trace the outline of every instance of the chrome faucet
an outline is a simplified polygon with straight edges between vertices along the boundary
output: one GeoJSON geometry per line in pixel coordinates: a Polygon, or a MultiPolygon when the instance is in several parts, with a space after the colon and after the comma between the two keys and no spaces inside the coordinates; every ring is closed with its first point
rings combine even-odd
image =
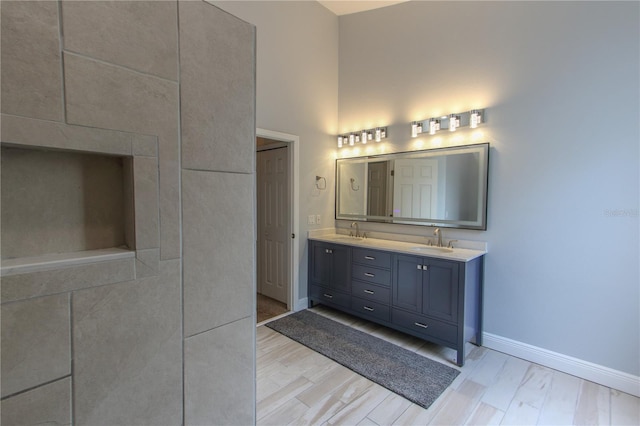
{"type": "Polygon", "coordinates": [[[356,222],[352,222],[351,227],[352,229],[355,225],[356,231],[355,236],[356,238],[360,238],[359,228],[358,227],[358,223],[356,222]]]}
{"type": "Polygon", "coordinates": [[[442,234],[442,232],[440,228],[436,228],[434,231],[434,235],[437,236],[437,247],[443,247],[442,234]]]}

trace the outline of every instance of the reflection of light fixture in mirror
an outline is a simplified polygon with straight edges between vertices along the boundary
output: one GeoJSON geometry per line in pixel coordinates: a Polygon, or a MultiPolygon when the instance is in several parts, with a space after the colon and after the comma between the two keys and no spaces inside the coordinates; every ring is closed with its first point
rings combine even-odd
{"type": "Polygon", "coordinates": [[[342,148],[343,144],[343,137],[344,136],[340,135],[338,137],[338,148],[342,148]]]}
{"type": "Polygon", "coordinates": [[[458,115],[454,114],[450,114],[449,119],[449,131],[455,131],[459,126],[459,122],[460,118],[458,115]]]}
{"type": "Polygon", "coordinates": [[[470,128],[477,128],[478,124],[482,123],[482,116],[480,111],[478,110],[472,110],[470,113],[470,128]]]}
{"type": "Polygon", "coordinates": [[[355,144],[355,134],[351,133],[349,136],[349,145],[352,146],[355,144]]]}
{"type": "Polygon", "coordinates": [[[361,134],[361,142],[364,144],[366,144],[368,140],[367,130],[363,130],[361,134]]]}
{"type": "Polygon", "coordinates": [[[429,121],[429,133],[430,135],[434,135],[439,129],[440,131],[440,120],[439,120],[435,118],[431,118],[429,121]]]}
{"type": "Polygon", "coordinates": [[[411,126],[411,135],[412,137],[416,137],[419,135],[418,134],[422,133],[422,122],[414,121],[411,126]]]}

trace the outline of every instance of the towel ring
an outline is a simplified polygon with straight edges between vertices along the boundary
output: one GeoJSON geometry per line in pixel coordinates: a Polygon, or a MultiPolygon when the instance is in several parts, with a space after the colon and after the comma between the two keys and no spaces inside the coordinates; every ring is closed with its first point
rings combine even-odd
{"type": "Polygon", "coordinates": [[[316,176],[316,182],[315,184],[317,189],[321,190],[325,190],[327,185],[326,180],[325,178],[320,176],[316,176]]]}

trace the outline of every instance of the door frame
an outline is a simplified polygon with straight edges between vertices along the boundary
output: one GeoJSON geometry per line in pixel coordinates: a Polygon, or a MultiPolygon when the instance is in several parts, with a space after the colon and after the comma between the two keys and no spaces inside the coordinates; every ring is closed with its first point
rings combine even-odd
{"type": "Polygon", "coordinates": [[[299,298],[299,260],[300,254],[298,248],[298,241],[300,240],[299,227],[299,150],[299,137],[295,135],[258,128],[256,130],[256,137],[261,137],[279,141],[286,143],[289,149],[289,176],[290,212],[290,234],[294,234],[296,238],[290,238],[290,251],[289,286],[287,308],[291,311],[296,311],[297,305],[299,298]]]}

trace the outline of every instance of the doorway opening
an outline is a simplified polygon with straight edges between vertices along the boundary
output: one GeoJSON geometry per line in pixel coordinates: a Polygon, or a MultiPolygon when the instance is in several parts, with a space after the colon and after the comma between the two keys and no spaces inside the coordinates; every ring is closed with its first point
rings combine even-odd
{"type": "Polygon", "coordinates": [[[260,129],[256,130],[256,175],[257,259],[257,324],[277,318],[295,309],[298,298],[298,234],[297,160],[299,140],[297,136],[260,129]]]}

